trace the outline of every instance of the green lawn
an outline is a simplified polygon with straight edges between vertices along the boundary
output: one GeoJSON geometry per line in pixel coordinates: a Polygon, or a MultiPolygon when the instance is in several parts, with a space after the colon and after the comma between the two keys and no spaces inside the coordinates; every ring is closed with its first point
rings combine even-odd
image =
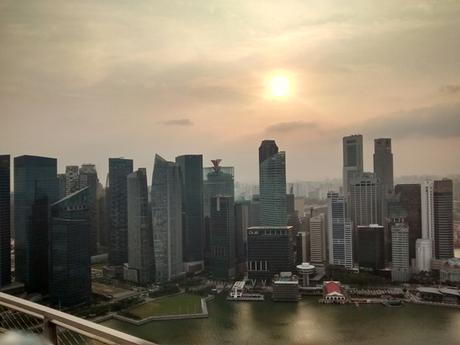
{"type": "Polygon", "coordinates": [[[200,296],[188,294],[181,294],[179,295],[162,297],[130,309],[126,312],[137,319],[143,319],[152,316],[174,315],[183,314],[193,314],[202,312],[201,305],[201,300],[200,296]]]}

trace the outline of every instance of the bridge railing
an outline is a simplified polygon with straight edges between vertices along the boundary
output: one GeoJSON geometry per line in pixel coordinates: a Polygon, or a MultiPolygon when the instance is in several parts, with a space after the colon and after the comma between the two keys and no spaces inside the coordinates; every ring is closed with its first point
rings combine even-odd
{"type": "Polygon", "coordinates": [[[42,334],[53,344],[57,345],[88,344],[133,345],[156,345],[153,343],[98,324],[39,304],[4,293],[0,293],[0,332],[18,330],[42,334]]]}

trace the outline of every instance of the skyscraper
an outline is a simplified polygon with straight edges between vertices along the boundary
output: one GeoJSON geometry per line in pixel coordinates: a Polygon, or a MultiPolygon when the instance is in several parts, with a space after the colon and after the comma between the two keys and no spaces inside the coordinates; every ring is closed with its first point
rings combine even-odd
{"type": "Polygon", "coordinates": [[[127,279],[144,285],[155,281],[155,275],[153,237],[151,212],[148,201],[147,173],[145,168],[142,168],[128,175],[127,181],[128,195],[128,267],[127,272],[131,273],[127,279]]]}
{"type": "Polygon", "coordinates": [[[152,205],[152,220],[154,239],[155,271],[157,282],[168,281],[184,274],[183,254],[182,245],[182,183],[181,170],[179,166],[173,162],[169,162],[156,154],[155,159],[152,181],[151,199],[152,205]]]}
{"type": "Polygon", "coordinates": [[[435,237],[434,239],[435,255],[436,259],[449,259],[454,257],[453,232],[453,187],[452,180],[446,179],[434,181],[433,192],[434,220],[435,237]]]}
{"type": "Polygon", "coordinates": [[[263,282],[272,279],[274,275],[281,272],[292,271],[294,268],[294,240],[291,226],[274,226],[270,227],[262,226],[256,226],[247,228],[248,234],[248,275],[249,279],[259,280],[263,282]]]}
{"type": "Polygon", "coordinates": [[[66,195],[66,175],[64,172],[63,174],[59,174],[57,175],[58,181],[58,198],[59,200],[65,197],[66,195]]]}
{"type": "Polygon", "coordinates": [[[237,267],[237,274],[242,275],[246,272],[247,249],[247,229],[250,225],[249,226],[250,216],[250,201],[239,201],[235,203],[235,244],[237,267]]]}
{"type": "Polygon", "coordinates": [[[406,211],[405,222],[407,223],[409,230],[409,256],[411,260],[416,259],[416,243],[417,239],[422,238],[421,211],[421,188],[419,184],[399,184],[395,186],[395,193],[401,207],[406,211]]]}
{"type": "Polygon", "coordinates": [[[319,264],[324,264],[326,261],[326,240],[325,223],[324,214],[321,214],[310,218],[310,259],[312,263],[319,264]]]}
{"type": "Polygon", "coordinates": [[[384,227],[376,224],[369,224],[371,225],[357,227],[358,243],[358,262],[360,268],[368,269],[373,271],[384,268],[384,227]]]}
{"type": "Polygon", "coordinates": [[[79,190],[80,189],[79,182],[79,167],[77,166],[66,166],[65,176],[66,176],[65,180],[66,186],[66,195],[69,195],[79,190]]]}
{"type": "Polygon", "coordinates": [[[50,257],[49,265],[50,269],[50,297],[53,304],[60,307],[68,307],[81,304],[89,303],[91,299],[90,241],[89,206],[90,202],[89,187],[85,188],[66,197],[51,205],[50,257]]]}
{"type": "Polygon", "coordinates": [[[363,139],[362,135],[351,135],[343,138],[343,192],[346,197],[349,191],[349,187],[351,183],[352,178],[357,175],[361,174],[363,171],[363,139]]]}
{"type": "Polygon", "coordinates": [[[97,193],[99,182],[97,173],[95,165],[91,164],[83,164],[79,170],[79,187],[82,189],[88,187],[89,198],[88,201],[88,207],[90,230],[90,251],[91,255],[97,254],[98,246],[99,229],[98,224],[98,212],[97,193]]]}
{"type": "Polygon", "coordinates": [[[212,160],[213,166],[211,167],[206,167],[203,169],[204,181],[203,183],[204,187],[204,215],[209,217],[210,213],[211,198],[219,195],[230,196],[234,197],[234,168],[230,167],[220,166],[221,159],[212,160]]]}
{"type": "Polygon", "coordinates": [[[349,269],[353,268],[353,229],[352,222],[346,218],[346,202],[344,197],[335,192],[328,192],[327,196],[328,202],[328,235],[329,257],[329,264],[336,265],[342,265],[349,269]]]}
{"type": "MultiPolygon", "coordinates": [[[[434,230],[434,216],[433,193],[433,189],[434,185],[433,181],[425,181],[421,186],[421,213],[422,235],[422,239],[429,239],[434,242],[435,231],[434,230]]],[[[433,246],[433,258],[434,256],[434,244],[433,246]]]]}
{"type": "Polygon", "coordinates": [[[361,225],[378,224],[382,224],[382,218],[380,193],[380,183],[377,177],[372,173],[363,173],[353,177],[349,186],[350,202],[349,208],[351,221],[357,226],[361,225]]]}
{"type": "Polygon", "coordinates": [[[391,146],[391,138],[380,138],[374,140],[374,154],[373,158],[374,164],[374,173],[379,180],[382,186],[383,195],[385,196],[391,193],[393,190],[394,183],[393,178],[393,156],[391,146]]]}
{"type": "Polygon", "coordinates": [[[259,181],[261,209],[261,224],[264,226],[285,226],[287,222],[286,179],[286,173],[285,152],[278,152],[278,148],[274,140],[263,140],[259,148],[259,181]]]}
{"type": "Polygon", "coordinates": [[[235,232],[234,201],[232,196],[216,196],[211,198],[210,234],[210,253],[211,251],[210,264],[211,272],[214,279],[230,279],[235,277],[236,270],[235,269],[236,260],[235,249],[235,232]]]}
{"type": "Polygon", "coordinates": [[[432,248],[433,245],[431,239],[416,239],[416,271],[419,272],[426,271],[426,272],[431,270],[432,248]]]}
{"type": "Polygon", "coordinates": [[[184,155],[176,157],[176,164],[181,168],[182,184],[183,214],[183,254],[186,265],[186,269],[194,269],[197,267],[202,268],[204,257],[204,229],[203,206],[203,166],[202,155],[184,155]]]}
{"type": "Polygon", "coordinates": [[[410,273],[409,269],[410,267],[409,256],[409,229],[407,225],[401,222],[396,222],[391,226],[392,242],[392,281],[405,282],[409,280],[410,273]]]}
{"type": "Polygon", "coordinates": [[[11,210],[10,199],[10,155],[0,155],[0,288],[11,283],[11,218],[10,214],[11,210]]]}
{"type": "Polygon", "coordinates": [[[129,159],[117,158],[109,158],[109,177],[108,181],[109,189],[108,206],[109,228],[109,264],[113,266],[121,266],[128,261],[128,240],[127,198],[127,176],[133,172],[133,161],[129,159]]]}
{"type": "Polygon", "coordinates": [[[48,258],[49,210],[49,206],[56,201],[58,192],[57,179],[57,159],[34,156],[19,156],[14,159],[15,227],[15,266],[16,280],[23,282],[27,292],[48,292],[48,258]]]}

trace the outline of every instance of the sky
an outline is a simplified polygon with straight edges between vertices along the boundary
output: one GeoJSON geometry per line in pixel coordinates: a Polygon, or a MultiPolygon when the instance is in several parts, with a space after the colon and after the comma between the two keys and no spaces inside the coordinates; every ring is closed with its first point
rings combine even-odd
{"type": "Polygon", "coordinates": [[[258,147],[262,139],[275,139],[280,149],[286,151],[288,180],[316,180],[341,176],[343,135],[359,133],[364,135],[365,170],[372,171],[373,138],[392,137],[396,176],[430,174],[443,175],[460,173],[460,1],[342,0],[333,1],[173,0],[140,1],[130,0],[33,1],[1,0],[0,5],[0,153],[40,155],[59,158],[59,172],[67,165],[96,163],[102,182],[107,172],[108,157],[133,158],[135,167],[146,167],[151,175],[155,152],[169,160],[180,154],[203,153],[205,165],[211,165],[210,159],[223,158],[223,165],[235,166],[236,181],[252,182],[258,181],[258,147]],[[271,97],[266,82],[277,74],[289,79],[290,91],[286,97],[271,97]]]}

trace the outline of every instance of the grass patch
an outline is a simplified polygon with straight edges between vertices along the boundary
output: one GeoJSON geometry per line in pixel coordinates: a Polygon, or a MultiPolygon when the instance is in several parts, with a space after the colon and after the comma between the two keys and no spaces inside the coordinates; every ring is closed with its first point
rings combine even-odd
{"type": "Polygon", "coordinates": [[[132,308],[123,313],[126,316],[136,319],[143,319],[152,316],[179,315],[182,314],[194,314],[202,312],[201,305],[201,300],[200,296],[189,294],[180,294],[178,295],[161,297],[157,299],[132,308]]]}

